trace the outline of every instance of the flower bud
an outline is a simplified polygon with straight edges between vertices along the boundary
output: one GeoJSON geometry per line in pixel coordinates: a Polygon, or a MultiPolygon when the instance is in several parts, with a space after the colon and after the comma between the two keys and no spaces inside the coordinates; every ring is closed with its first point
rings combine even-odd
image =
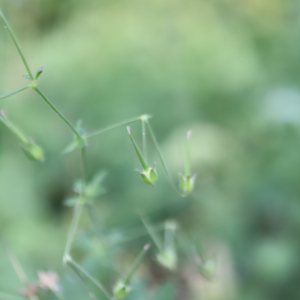
{"type": "Polygon", "coordinates": [[[115,285],[113,289],[114,299],[122,299],[128,295],[132,290],[131,286],[127,284],[126,285],[123,281],[119,280],[115,285]]]}
{"type": "Polygon", "coordinates": [[[30,160],[37,161],[44,161],[44,153],[42,148],[33,142],[29,141],[25,143],[23,143],[22,148],[26,155],[30,160]]]}
{"type": "Polygon", "coordinates": [[[208,259],[200,266],[199,271],[202,276],[209,280],[212,279],[216,272],[217,266],[216,261],[212,259],[208,259]]]}
{"type": "Polygon", "coordinates": [[[172,271],[176,269],[177,265],[177,256],[175,251],[174,250],[174,249],[169,248],[162,252],[158,253],[156,257],[157,262],[162,266],[172,271]]]}
{"type": "Polygon", "coordinates": [[[188,176],[184,176],[181,174],[179,174],[179,183],[180,189],[185,193],[183,194],[187,195],[193,190],[196,177],[196,174],[192,175],[194,176],[186,175],[188,176]]]}
{"type": "Polygon", "coordinates": [[[195,174],[191,176],[190,173],[190,143],[189,141],[191,136],[191,132],[190,129],[187,133],[186,152],[186,161],[185,176],[184,176],[181,174],[179,174],[179,185],[180,189],[184,192],[185,195],[187,195],[193,190],[196,177],[196,175],[195,174]]]}
{"type": "Polygon", "coordinates": [[[154,185],[157,180],[158,176],[157,176],[155,163],[154,163],[152,168],[147,165],[136,143],[131,135],[130,128],[128,125],[127,130],[129,135],[132,143],[134,147],[140,161],[143,167],[143,171],[136,170],[140,175],[143,181],[147,184],[154,186],[154,185]]]}

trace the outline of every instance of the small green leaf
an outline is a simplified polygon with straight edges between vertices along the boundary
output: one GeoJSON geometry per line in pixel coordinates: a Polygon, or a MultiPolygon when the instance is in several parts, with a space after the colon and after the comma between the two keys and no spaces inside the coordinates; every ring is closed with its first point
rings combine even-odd
{"type": "Polygon", "coordinates": [[[43,72],[44,66],[41,66],[36,72],[35,76],[35,80],[37,80],[42,73],[43,72]]]}
{"type": "Polygon", "coordinates": [[[23,77],[29,80],[31,80],[30,76],[28,75],[23,75],[23,77]]]}

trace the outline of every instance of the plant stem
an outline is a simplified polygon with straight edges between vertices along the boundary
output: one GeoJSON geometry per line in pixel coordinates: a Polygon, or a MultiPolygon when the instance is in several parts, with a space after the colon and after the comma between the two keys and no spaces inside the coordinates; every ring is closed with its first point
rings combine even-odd
{"type": "Polygon", "coordinates": [[[11,131],[12,132],[25,144],[29,143],[29,141],[27,137],[13,124],[6,118],[0,114],[0,121],[2,121],[11,131]]]}
{"type": "Polygon", "coordinates": [[[90,293],[94,295],[94,298],[98,299],[93,293],[91,289],[88,284],[87,284],[85,279],[76,267],[70,264],[68,266],[75,274],[81,281],[79,282],[83,283],[83,284],[87,289],[90,293]]]}
{"type": "Polygon", "coordinates": [[[147,123],[150,133],[150,134],[158,152],[160,159],[161,162],[166,175],[172,187],[173,187],[177,194],[178,194],[182,197],[185,197],[185,195],[179,192],[176,187],[173,183],[170,177],[169,173],[167,169],[158,144],[155,137],[149,122],[147,121],[145,122],[147,123]]]}
{"type": "Polygon", "coordinates": [[[106,127],[95,132],[85,136],[85,139],[88,139],[95,136],[103,133],[110,130],[115,129],[122,126],[127,125],[134,122],[141,120],[142,120],[143,116],[142,116],[135,118],[112,125],[106,127]]]}
{"type": "Polygon", "coordinates": [[[146,162],[147,162],[147,158],[146,143],[146,133],[145,126],[145,122],[142,118],[141,123],[142,121],[142,132],[143,148],[143,155],[146,162]]]}
{"type": "Polygon", "coordinates": [[[191,131],[188,131],[187,135],[186,148],[186,168],[185,173],[186,177],[190,175],[190,137],[191,131]]]}
{"type": "Polygon", "coordinates": [[[132,268],[126,278],[124,282],[125,285],[128,285],[130,282],[133,275],[138,267],[142,261],[145,255],[149,249],[150,248],[150,244],[146,244],[143,248],[142,250],[135,261],[132,268]]]}
{"type": "Polygon", "coordinates": [[[14,43],[21,58],[31,80],[33,82],[35,81],[33,76],[28,65],[26,60],[21,49],[17,40],[8,22],[3,14],[1,10],[0,11],[0,16],[8,31],[14,43]]]}
{"type": "Polygon", "coordinates": [[[143,217],[141,217],[141,220],[148,232],[157,248],[158,248],[159,252],[163,253],[164,251],[163,247],[158,237],[157,236],[155,231],[153,230],[152,225],[150,225],[148,221],[143,217]]]}
{"type": "Polygon", "coordinates": [[[84,198],[85,198],[85,190],[87,178],[87,169],[86,152],[86,147],[82,147],[80,150],[81,166],[81,172],[82,184],[81,197],[84,198]]]}
{"type": "Polygon", "coordinates": [[[31,86],[30,84],[28,85],[23,87],[8,94],[4,95],[0,97],[0,100],[2,100],[16,94],[25,90],[32,87],[31,86]]]}
{"type": "Polygon", "coordinates": [[[145,161],[139,149],[130,132],[131,131],[128,131],[130,138],[137,154],[142,165],[144,170],[146,170],[144,171],[148,170],[148,166],[145,161]]]}
{"type": "Polygon", "coordinates": [[[35,86],[33,87],[32,87],[43,99],[50,107],[63,121],[73,132],[79,139],[82,139],[81,135],[78,132],[71,124],[59,111],[51,102],[39,89],[39,88],[35,86]]]}
{"type": "Polygon", "coordinates": [[[65,264],[67,263],[67,259],[70,253],[71,248],[75,235],[76,231],[84,205],[82,203],[78,203],[75,207],[75,212],[74,212],[70,228],[68,233],[67,240],[64,253],[63,259],[63,263],[65,264]]]}
{"type": "Polygon", "coordinates": [[[67,262],[70,266],[71,265],[81,272],[82,273],[98,287],[105,295],[108,299],[113,300],[113,298],[101,284],[91,275],[86,271],[70,257],[69,256],[67,262]]]}

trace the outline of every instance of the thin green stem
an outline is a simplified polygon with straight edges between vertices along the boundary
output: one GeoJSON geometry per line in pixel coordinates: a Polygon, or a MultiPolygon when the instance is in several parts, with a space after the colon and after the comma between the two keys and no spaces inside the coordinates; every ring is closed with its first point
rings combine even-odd
{"type": "Polygon", "coordinates": [[[32,87],[31,86],[30,84],[28,85],[23,87],[8,94],[4,95],[0,97],[0,100],[2,100],[9,97],[14,95],[25,90],[32,87]]]}
{"type": "Polygon", "coordinates": [[[70,228],[68,233],[67,240],[64,253],[63,259],[63,263],[66,264],[67,262],[68,257],[70,254],[71,247],[73,242],[78,224],[83,210],[83,206],[85,206],[81,203],[78,203],[75,207],[75,212],[74,212],[70,228]]]}
{"type": "Polygon", "coordinates": [[[185,195],[179,192],[176,187],[173,183],[170,176],[165,164],[164,159],[163,159],[161,151],[155,137],[149,122],[147,121],[145,122],[147,123],[150,133],[150,134],[158,152],[160,159],[161,162],[166,175],[172,187],[173,187],[177,194],[178,194],[182,197],[185,197],[185,195]]]}
{"type": "Polygon", "coordinates": [[[141,220],[147,230],[153,241],[159,251],[159,252],[163,253],[164,251],[163,247],[161,243],[161,242],[156,234],[156,233],[153,229],[151,224],[143,217],[141,217],[141,220]]]}
{"type": "Polygon", "coordinates": [[[51,102],[39,89],[39,88],[35,86],[33,87],[32,87],[42,98],[50,107],[63,121],[73,132],[79,139],[82,139],[81,135],[78,132],[74,127],[59,111],[51,102]]]}
{"type": "Polygon", "coordinates": [[[29,141],[27,137],[13,124],[5,117],[4,116],[0,114],[0,121],[4,123],[11,131],[12,132],[25,144],[29,143],[29,141]]]}
{"type": "Polygon", "coordinates": [[[142,118],[141,123],[142,121],[142,132],[143,148],[143,155],[146,162],[147,162],[147,158],[146,143],[146,133],[145,122],[142,118]]]}
{"type": "Polygon", "coordinates": [[[113,125],[108,126],[102,129],[95,131],[95,132],[85,136],[85,139],[88,139],[95,136],[116,128],[126,125],[130,125],[128,124],[141,120],[145,116],[142,116],[138,117],[121,122],[113,125]]]}
{"type": "Polygon", "coordinates": [[[84,198],[85,196],[85,191],[87,179],[87,168],[86,151],[86,147],[84,147],[80,149],[81,167],[81,172],[82,184],[81,197],[84,198]]]}
{"type": "MultiPolygon", "coordinates": [[[[130,132],[130,128],[129,130],[128,128],[128,132],[133,145],[136,152],[142,165],[144,170],[148,170],[148,166],[145,161],[142,155],[140,150],[139,149],[130,132]]],[[[129,126],[127,127],[129,128],[129,126]]]]}
{"type": "Polygon", "coordinates": [[[18,42],[8,22],[3,14],[1,10],[0,11],[0,16],[8,31],[14,43],[21,58],[31,80],[33,82],[35,81],[25,58],[18,42]]]}
{"type": "Polygon", "coordinates": [[[132,268],[129,273],[125,279],[124,284],[127,285],[130,283],[131,279],[139,265],[140,265],[145,255],[149,249],[150,248],[150,244],[146,244],[143,248],[143,249],[138,256],[133,265],[132,268]]]}
{"type": "Polygon", "coordinates": [[[68,266],[75,274],[81,281],[80,282],[86,287],[90,294],[92,294],[94,299],[98,299],[94,294],[93,292],[87,283],[86,280],[79,271],[74,265],[68,264],[68,266]]]}
{"type": "Polygon", "coordinates": [[[191,131],[188,131],[187,133],[186,150],[186,166],[185,173],[186,177],[190,175],[190,139],[191,131]]]}
{"type": "Polygon", "coordinates": [[[105,295],[108,299],[113,300],[113,298],[103,286],[91,275],[85,270],[77,263],[70,257],[69,256],[67,262],[70,266],[71,265],[76,268],[83,274],[99,288],[105,295]]]}

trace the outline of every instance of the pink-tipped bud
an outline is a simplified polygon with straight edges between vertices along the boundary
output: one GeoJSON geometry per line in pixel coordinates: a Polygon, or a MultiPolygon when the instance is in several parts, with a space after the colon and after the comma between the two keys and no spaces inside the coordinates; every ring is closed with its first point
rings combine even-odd
{"type": "Polygon", "coordinates": [[[151,244],[149,243],[147,243],[144,247],[144,248],[142,249],[147,250],[150,248],[151,244]]]}
{"type": "Polygon", "coordinates": [[[190,138],[191,134],[191,130],[188,130],[187,133],[187,138],[190,138]]]}
{"type": "Polygon", "coordinates": [[[127,130],[130,135],[130,126],[127,126],[127,130]]]}

